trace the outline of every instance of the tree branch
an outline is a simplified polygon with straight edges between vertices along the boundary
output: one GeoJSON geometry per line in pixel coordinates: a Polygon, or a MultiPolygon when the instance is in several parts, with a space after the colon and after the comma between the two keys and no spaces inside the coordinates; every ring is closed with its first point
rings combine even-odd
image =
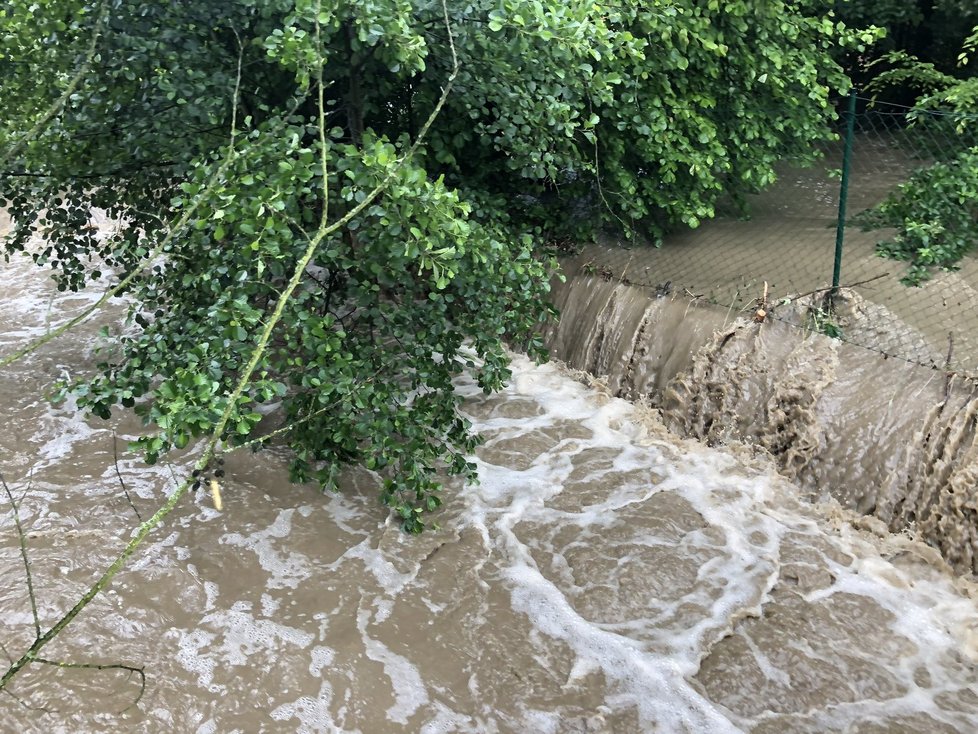
{"type": "MultiPolygon", "coordinates": [[[[225,408],[210,435],[202,455],[195,464],[195,469],[202,471],[206,469],[215,455],[225,429],[260,360],[267,348],[273,331],[284,313],[285,307],[299,284],[307,267],[322,241],[345,225],[370,205],[390,185],[399,169],[413,156],[445,104],[459,70],[459,64],[455,49],[447,8],[446,0],[441,0],[453,62],[453,68],[437,103],[415,141],[404,155],[396,161],[380,183],[355,207],[334,223],[327,225],[325,218],[300,259],[271,316],[265,324],[254,350],[235,387],[227,398],[225,408]]],[[[4,690],[8,683],[28,664],[43,661],[39,656],[40,651],[63,631],[111,582],[140,546],[151,531],[169,515],[190,488],[195,480],[192,476],[183,482],[153,516],[141,524],[122,552],[69,611],[62,616],[52,627],[38,637],[28,650],[0,676],[0,690],[4,690]]],[[[323,114],[319,121],[321,139],[325,137],[323,114]]],[[[220,170],[234,157],[230,153],[220,170]]],[[[181,221],[185,223],[190,214],[185,214],[181,221]]],[[[0,368],[6,365],[9,361],[0,361],[0,368]]],[[[320,57],[320,68],[326,61],[320,57]]]]}
{"type": "Polygon", "coordinates": [[[37,136],[50,121],[64,106],[67,101],[75,92],[90,69],[96,53],[97,44],[103,30],[108,0],[102,0],[97,11],[97,19],[86,55],[85,61],[72,78],[68,86],[61,95],[41,116],[32,128],[13,144],[4,156],[0,157],[0,168],[5,167],[20,151],[30,140],[37,136]]]}
{"type": "Polygon", "coordinates": [[[142,518],[129,493],[120,471],[118,461],[117,442],[117,438],[114,431],[112,436],[113,454],[113,461],[115,472],[128,503],[139,521],[142,522],[142,518]]]}
{"type": "Polygon", "coordinates": [[[130,678],[133,673],[137,674],[140,678],[140,689],[135,699],[127,706],[118,712],[118,714],[124,713],[138,704],[145,692],[146,688],[146,676],[143,668],[121,664],[103,664],[81,663],[73,663],[61,661],[53,661],[48,659],[37,657],[34,662],[64,669],[89,669],[102,671],[107,670],[122,670],[130,672],[130,678]]]}
{"type": "Polygon", "coordinates": [[[12,507],[15,525],[18,535],[21,555],[25,570],[26,580],[35,632],[35,638],[40,638],[41,632],[39,618],[27,546],[26,537],[19,517],[19,507],[1,472],[0,481],[12,507]]]}

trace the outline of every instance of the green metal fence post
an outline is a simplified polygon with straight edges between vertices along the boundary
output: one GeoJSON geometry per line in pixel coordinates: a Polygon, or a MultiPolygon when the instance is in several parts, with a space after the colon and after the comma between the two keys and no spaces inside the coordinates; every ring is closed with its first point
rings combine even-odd
{"type": "Polygon", "coordinates": [[[844,145],[837,226],[832,283],[832,295],[837,292],[840,282],[848,188],[848,183],[851,160],[851,156],[854,133],[857,95],[854,89],[849,94],[846,127],[846,135],[844,145]]]}

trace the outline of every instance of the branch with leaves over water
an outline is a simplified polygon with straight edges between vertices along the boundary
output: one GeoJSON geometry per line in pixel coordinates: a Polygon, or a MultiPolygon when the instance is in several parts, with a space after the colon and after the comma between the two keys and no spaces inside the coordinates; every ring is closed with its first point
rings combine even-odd
{"type": "MultiPolygon", "coordinates": [[[[413,144],[389,171],[382,181],[362,199],[360,203],[335,222],[329,223],[325,206],[319,229],[309,242],[271,316],[265,324],[250,360],[244,368],[220,418],[216,424],[195,467],[199,471],[205,470],[217,453],[219,444],[240,397],[248,385],[290,298],[296,290],[306,269],[323,240],[346,225],[374,202],[393,180],[398,170],[412,157],[424,140],[432,124],[442,110],[459,70],[459,63],[455,52],[447,8],[443,0],[443,5],[446,27],[450,40],[453,65],[439,99],[413,144]]],[[[82,610],[103,591],[136,551],[151,531],[169,515],[194,483],[193,478],[187,478],[170,496],[154,515],[140,525],[132,538],[117,558],[68,612],[44,633],[39,633],[30,648],[10,666],[0,679],[0,690],[4,690],[11,680],[29,663],[55,664],[40,657],[39,652],[68,626],[82,610]]],[[[319,101],[319,133],[322,141],[326,138],[322,72],[324,60],[320,58],[316,70],[319,101]]],[[[321,156],[323,195],[325,201],[328,195],[328,160],[325,153],[321,156]]]]}

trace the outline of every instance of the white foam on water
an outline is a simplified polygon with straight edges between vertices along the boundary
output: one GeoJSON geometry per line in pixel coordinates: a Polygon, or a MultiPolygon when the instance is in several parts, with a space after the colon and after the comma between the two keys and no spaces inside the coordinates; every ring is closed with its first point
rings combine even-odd
{"type": "Polygon", "coordinates": [[[268,573],[270,578],[267,588],[271,589],[286,588],[295,589],[312,575],[314,567],[309,558],[288,546],[287,538],[292,528],[292,517],[295,512],[294,507],[279,512],[274,522],[266,528],[246,535],[239,533],[227,533],[221,539],[221,544],[247,549],[255,553],[261,567],[268,573]]]}
{"type": "MultiPolygon", "coordinates": [[[[213,610],[216,606],[216,602],[219,596],[219,587],[215,582],[204,580],[203,585],[205,593],[205,600],[204,611],[208,611],[213,610]]],[[[195,565],[191,564],[187,568],[194,577],[198,577],[199,573],[195,565]]]]}
{"type": "Polygon", "coordinates": [[[453,711],[440,702],[436,702],[432,705],[435,711],[432,717],[419,729],[419,734],[491,734],[496,729],[490,729],[480,726],[469,717],[453,711]]]}
{"type": "Polygon", "coordinates": [[[512,567],[506,577],[513,585],[513,604],[515,609],[526,614],[540,631],[564,642],[589,664],[599,666],[608,678],[619,681],[632,694],[628,703],[638,708],[644,722],[666,726],[668,730],[681,730],[727,732],[738,731],[717,710],[693,690],[685,679],[689,667],[688,661],[674,660],[668,657],[650,655],[642,650],[640,644],[624,636],[606,631],[577,614],[560,591],[539,573],[525,565],[512,567]],[[648,697],[649,691],[655,691],[655,698],[648,697]]]}
{"type": "Polygon", "coordinates": [[[178,636],[177,644],[176,661],[186,670],[195,674],[199,686],[214,693],[223,693],[227,690],[222,686],[213,684],[214,672],[218,664],[217,660],[211,653],[212,642],[217,638],[216,634],[197,628],[185,633],[175,630],[169,634],[178,636]]]}
{"type": "Polygon", "coordinates": [[[211,644],[211,655],[216,655],[223,664],[234,666],[248,666],[256,654],[261,653],[270,659],[282,654],[281,649],[286,646],[304,650],[313,642],[314,636],[308,631],[291,627],[266,619],[255,618],[250,611],[250,603],[237,601],[230,611],[209,613],[201,621],[201,625],[207,628],[220,630],[224,633],[219,645],[211,644]]]}
{"type": "Polygon", "coordinates": [[[39,471],[59,463],[70,456],[77,445],[99,438],[110,439],[111,434],[103,428],[93,425],[86,420],[85,414],[78,409],[74,398],[70,398],[63,404],[55,407],[49,403],[44,403],[44,411],[38,422],[37,428],[30,440],[39,446],[33,462],[34,471],[39,471]]]}
{"type": "Polygon", "coordinates": [[[413,573],[399,572],[394,564],[381,549],[374,547],[377,539],[369,538],[362,541],[349,549],[336,561],[329,566],[329,570],[334,571],[350,559],[359,559],[365,568],[388,595],[393,595],[403,589],[407,583],[415,577],[413,573]]]}
{"type": "Polygon", "coordinates": [[[407,724],[409,718],[420,708],[429,702],[427,689],[416,666],[405,657],[395,653],[379,640],[370,636],[367,629],[372,620],[370,610],[360,608],[357,615],[357,626],[368,658],[383,665],[385,675],[389,678],[395,702],[386,712],[387,717],[392,723],[407,724]]]}
{"type": "Polygon", "coordinates": [[[332,524],[336,525],[342,531],[355,537],[363,535],[363,530],[360,524],[364,518],[373,508],[365,508],[362,503],[355,503],[348,497],[336,492],[328,492],[323,494],[325,501],[324,509],[332,524]]]}
{"type": "MultiPolygon", "coordinates": [[[[530,552],[513,531],[515,524],[527,520],[573,522],[583,527],[604,523],[607,515],[625,503],[643,501],[651,490],[646,489],[630,497],[619,492],[604,503],[582,509],[577,515],[545,509],[545,501],[561,491],[560,477],[554,477],[557,462],[537,461],[527,471],[520,472],[479,461],[481,483],[477,491],[485,502],[471,521],[485,528],[484,534],[502,540],[510,564],[502,573],[510,585],[514,609],[526,614],[540,632],[567,643],[576,653],[582,668],[600,667],[609,678],[618,681],[632,692],[632,705],[638,706],[644,722],[666,726],[668,731],[690,726],[699,731],[736,731],[729,721],[687,683],[685,676],[695,671],[697,660],[692,655],[677,657],[676,652],[691,645],[683,643],[675,646],[669,655],[650,655],[639,641],[604,629],[579,615],[562,591],[537,569],[530,552]],[[647,691],[657,691],[656,697],[649,697],[647,691]]],[[[546,419],[576,421],[594,432],[594,445],[620,444],[623,438],[608,426],[626,414],[631,407],[617,400],[598,407],[583,396],[584,389],[558,373],[552,366],[516,372],[512,392],[531,396],[544,406],[546,419]]],[[[526,420],[512,419],[508,427],[516,435],[527,430],[526,420]]],[[[619,464],[620,469],[641,468],[647,464],[634,460],[619,464]]],[[[527,723],[541,730],[545,722],[536,715],[527,723]]],[[[488,422],[497,430],[506,427],[506,421],[497,418],[488,422]]],[[[731,607],[737,603],[736,597],[728,602],[731,607]]]]}
{"type": "Polygon", "coordinates": [[[311,659],[309,667],[309,674],[315,677],[321,677],[324,668],[332,664],[335,657],[335,651],[331,648],[317,645],[311,649],[311,659]]]}
{"type": "Polygon", "coordinates": [[[261,597],[261,605],[262,615],[266,617],[271,617],[278,611],[281,606],[281,601],[272,597],[268,593],[263,593],[261,597]]]}
{"type": "Polygon", "coordinates": [[[298,719],[298,726],[289,729],[300,734],[326,732],[342,732],[346,734],[359,734],[359,729],[342,728],[337,724],[330,711],[330,705],[334,694],[328,683],[322,682],[318,697],[303,696],[292,702],[283,704],[271,711],[271,716],[273,720],[281,722],[290,722],[298,719]]]}
{"type": "MultiPolygon", "coordinates": [[[[828,708],[824,720],[852,725],[864,711],[926,713],[945,721],[934,699],[943,691],[952,689],[963,668],[948,671],[946,660],[960,650],[971,650],[977,637],[976,602],[957,593],[948,578],[914,581],[862,540],[858,548],[820,528],[815,507],[799,510],[780,500],[787,483],[775,476],[744,468],[734,457],[686,442],[679,453],[675,442],[650,440],[630,403],[597,395],[569,379],[555,366],[534,367],[517,356],[509,396],[531,397],[544,408],[541,415],[508,419],[492,412],[486,420],[474,419],[475,428],[490,431],[489,450],[502,439],[519,437],[562,421],[589,429],[592,438],[574,437],[579,450],[610,447],[619,451],[609,465],[592,470],[593,479],[619,471],[623,481],[596,501],[588,497],[553,508],[547,502],[560,496],[569,477],[569,464],[559,454],[573,447],[570,441],[557,441],[521,470],[477,459],[482,484],[468,491],[469,520],[489,543],[509,589],[514,610],[527,616],[536,630],[567,645],[577,657],[570,678],[599,669],[613,684],[608,698],[637,709],[643,727],[664,731],[740,732],[742,721],[705,697],[691,681],[712,644],[733,629],[739,619],[758,617],[778,579],[781,541],[789,533],[811,534],[861,558],[850,567],[824,560],[836,579],[829,588],[807,595],[810,602],[839,592],[866,597],[894,615],[892,633],[916,641],[920,652],[891,673],[912,682],[912,670],[926,667],[932,682],[926,689],[914,684],[900,701],[862,701],[828,708]],[[687,531],[683,542],[717,553],[698,568],[695,583],[668,606],[649,595],[646,607],[663,612],[610,625],[581,612],[580,597],[589,587],[571,584],[572,565],[549,540],[568,527],[580,528],[594,555],[617,552],[620,572],[639,557],[602,544],[602,534],[616,526],[618,514],[649,501],[661,493],[672,493],[689,503],[708,525],[704,531],[687,531]],[[701,617],[682,628],[656,628],[655,615],[699,604],[701,617]],[[659,476],[647,485],[635,479],[651,468],[659,476]],[[555,559],[546,569],[535,560],[543,550],[555,559]],[[520,523],[548,530],[522,537],[520,523]]],[[[755,659],[767,678],[784,683],[791,677],[754,646],[755,659]]],[[[533,714],[525,723],[543,731],[550,724],[533,714]]],[[[974,675],[957,683],[976,690],[974,675]]],[[[472,384],[462,384],[462,393],[478,395],[472,384]]],[[[638,548],[664,545],[649,537],[638,548]]],[[[871,660],[873,650],[860,652],[871,660]]]]}

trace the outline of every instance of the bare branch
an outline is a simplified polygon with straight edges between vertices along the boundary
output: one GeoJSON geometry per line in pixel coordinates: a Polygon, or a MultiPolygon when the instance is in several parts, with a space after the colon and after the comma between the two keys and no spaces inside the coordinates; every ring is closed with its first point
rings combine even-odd
{"type": "Polygon", "coordinates": [[[3,689],[3,691],[22,707],[30,711],[39,712],[49,714],[57,713],[57,710],[51,709],[41,706],[35,706],[28,703],[22,698],[11,691],[3,689]]]}
{"type": "Polygon", "coordinates": [[[244,45],[236,28],[232,24],[231,29],[234,34],[238,44],[239,49],[237,61],[236,78],[232,101],[232,115],[230,137],[230,147],[233,152],[237,134],[237,118],[240,96],[240,91],[242,75],[242,63],[244,51],[244,45]]]}
{"type": "Polygon", "coordinates": [[[115,472],[128,503],[131,508],[140,522],[143,520],[131,497],[121,474],[118,461],[117,442],[117,438],[114,431],[112,435],[113,455],[113,461],[115,472]]]}
{"type": "MultiPolygon", "coordinates": [[[[272,438],[286,433],[335,408],[335,404],[330,404],[309,413],[305,416],[294,421],[286,425],[237,445],[224,451],[225,454],[229,454],[239,450],[252,447],[264,442],[272,438]]],[[[373,382],[381,370],[379,369],[357,385],[359,389],[373,382]]]]}
{"type": "Polygon", "coordinates": [[[124,713],[137,705],[145,693],[146,687],[146,676],[143,668],[122,664],[104,664],[82,663],[73,663],[61,661],[53,661],[48,659],[37,657],[34,662],[64,669],[87,669],[103,671],[106,670],[121,670],[128,671],[130,679],[134,673],[140,677],[140,689],[135,699],[126,707],[118,712],[118,714],[124,713]]]}
{"type": "Polygon", "coordinates": [[[40,638],[41,632],[38,612],[31,571],[26,538],[20,519],[18,504],[15,499],[1,472],[0,481],[12,507],[14,520],[18,535],[21,554],[25,570],[27,586],[35,631],[35,640],[40,638]]]}

